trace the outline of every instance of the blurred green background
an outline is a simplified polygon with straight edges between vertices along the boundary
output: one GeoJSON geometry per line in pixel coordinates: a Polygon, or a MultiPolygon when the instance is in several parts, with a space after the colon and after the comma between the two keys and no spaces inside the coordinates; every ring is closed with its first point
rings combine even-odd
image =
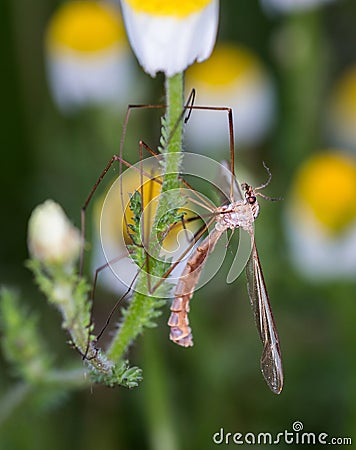
{"type": "MultiPolygon", "coordinates": [[[[318,281],[304,278],[290,262],[284,224],[284,213],[292,180],[301,163],[318,149],[330,146],[325,130],[326,99],[333,82],[344,69],[356,61],[356,3],[352,0],[336,1],[321,9],[290,15],[266,14],[257,0],[222,0],[219,39],[243,44],[259,56],[275,81],[278,103],[275,126],[259,144],[238,154],[239,159],[258,181],[266,179],[261,161],[266,161],[273,172],[273,181],[267,192],[285,198],[284,202],[263,204],[256,228],[259,251],[280,336],[285,375],[285,386],[280,396],[273,395],[264,382],[259,367],[261,349],[249,305],[244,274],[232,285],[224,284],[226,273],[221,273],[194,296],[191,317],[196,346],[185,351],[169,342],[166,323],[169,313],[168,307],[164,309],[157,328],[145,332],[130,350],[129,360],[143,368],[145,381],[133,391],[98,387],[58,395],[51,404],[38,398],[28,398],[0,423],[0,450],[65,449],[203,449],[216,448],[211,437],[223,427],[226,432],[291,432],[293,421],[302,421],[305,431],[356,438],[356,327],[355,278],[318,281]],[[282,58],[279,51],[287,53],[288,58],[282,58]]],[[[27,220],[34,206],[48,198],[58,201],[76,225],[80,225],[80,208],[94,181],[111,156],[118,151],[125,108],[84,108],[72,114],[62,114],[53,102],[46,78],[44,52],[44,33],[49,20],[61,2],[50,0],[3,0],[0,4],[0,27],[3,64],[0,72],[2,91],[1,125],[1,202],[3,210],[0,226],[0,283],[17,288],[29,306],[40,314],[41,331],[59,366],[66,360],[78,361],[79,356],[66,345],[58,314],[48,306],[32,284],[31,274],[25,269],[27,220]]],[[[134,162],[137,157],[137,142],[142,138],[154,145],[159,135],[159,120],[150,112],[134,117],[124,156],[134,162]]],[[[131,103],[160,103],[163,97],[163,77],[153,79],[141,72],[137,64],[135,68],[141,92],[132,95],[131,103]]],[[[2,359],[0,395],[5,395],[17,382],[16,376],[2,359]]],[[[113,302],[113,294],[102,291],[96,309],[96,320],[103,320],[113,302]]],[[[229,158],[227,146],[219,158],[229,158]]],[[[279,444],[280,449],[296,446],[279,444]]]]}

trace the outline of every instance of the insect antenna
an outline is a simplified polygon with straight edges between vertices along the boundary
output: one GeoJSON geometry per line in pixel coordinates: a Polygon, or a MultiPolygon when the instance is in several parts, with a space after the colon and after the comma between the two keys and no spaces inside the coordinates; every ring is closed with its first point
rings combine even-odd
{"type": "Polygon", "coordinates": [[[255,190],[255,191],[263,189],[267,187],[270,183],[272,179],[272,174],[269,168],[263,160],[263,165],[267,172],[268,176],[268,178],[266,182],[259,186],[253,189],[255,190]]]}
{"type": "Polygon", "coordinates": [[[272,174],[269,168],[263,160],[263,165],[266,170],[268,174],[268,178],[266,182],[259,186],[255,188],[254,187],[255,194],[269,201],[280,201],[284,199],[281,197],[271,197],[256,191],[262,190],[263,189],[267,187],[270,183],[272,179],[272,174]]]}

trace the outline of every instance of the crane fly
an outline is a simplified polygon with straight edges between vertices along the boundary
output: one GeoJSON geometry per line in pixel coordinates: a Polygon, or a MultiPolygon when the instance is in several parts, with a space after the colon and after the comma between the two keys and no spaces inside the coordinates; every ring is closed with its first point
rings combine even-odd
{"type": "MultiPolygon", "coordinates": [[[[263,351],[261,359],[261,370],[268,385],[274,393],[279,394],[283,386],[283,375],[280,349],[278,335],[274,321],[254,237],[254,222],[259,212],[258,196],[269,198],[257,191],[263,188],[269,183],[271,176],[268,168],[269,180],[265,184],[254,189],[246,183],[242,184],[240,189],[234,173],[234,138],[232,112],[231,108],[225,107],[209,107],[193,105],[195,93],[192,101],[189,99],[185,108],[188,112],[187,120],[193,110],[202,110],[225,111],[228,116],[230,145],[231,177],[229,204],[212,209],[207,207],[212,216],[204,228],[195,235],[193,244],[189,250],[198,242],[197,246],[189,256],[182,273],[175,288],[170,317],[168,323],[170,327],[170,339],[175,343],[184,347],[193,346],[193,340],[188,318],[190,301],[208,257],[213,251],[224,232],[228,230],[242,229],[249,234],[251,241],[251,252],[246,267],[246,271],[248,283],[248,292],[255,317],[256,324],[263,346],[263,351]],[[211,225],[215,225],[209,235],[199,243],[200,238],[211,225]]],[[[102,172],[90,192],[82,209],[82,235],[84,243],[85,223],[85,211],[98,186],[110,168],[115,162],[119,162],[121,175],[123,163],[130,168],[135,167],[124,161],[122,157],[122,150],[131,109],[156,108],[162,108],[162,105],[130,105],[127,111],[124,124],[124,129],[120,145],[120,156],[114,155],[102,172]]],[[[150,290],[150,295],[153,295],[158,286],[170,275],[174,267],[181,263],[188,252],[186,250],[171,267],[150,290]]],[[[136,275],[125,293],[114,306],[104,327],[99,334],[98,339],[106,328],[114,312],[120,303],[132,290],[136,275]]],[[[147,149],[155,158],[159,157],[144,142],[140,140],[140,156],[143,148],[147,149]]],[[[192,190],[199,200],[204,201],[198,194],[182,177],[181,180],[184,187],[192,190]]],[[[95,276],[95,282],[99,271],[110,265],[110,260],[97,270],[95,276]]],[[[83,261],[83,251],[82,249],[80,267],[82,273],[83,261]]],[[[83,357],[87,357],[89,343],[83,357]]],[[[197,204],[201,202],[194,200],[197,204]]]]}
{"type": "Polygon", "coordinates": [[[216,208],[213,215],[214,227],[210,233],[197,247],[188,260],[175,288],[174,297],[171,307],[171,313],[168,323],[170,327],[170,339],[175,343],[184,347],[193,346],[193,339],[188,317],[190,306],[190,301],[204,266],[210,253],[214,250],[217,242],[225,231],[239,228],[247,232],[251,239],[251,252],[246,267],[248,292],[257,327],[263,346],[263,350],[260,362],[262,373],[270,389],[277,394],[281,392],[283,385],[283,373],[279,340],[263,275],[254,237],[254,222],[259,213],[259,204],[257,200],[257,196],[267,197],[257,191],[263,188],[269,183],[271,175],[266,166],[269,173],[269,178],[267,183],[255,189],[246,183],[241,184],[242,192],[241,199],[234,201],[231,197],[231,202],[227,205],[216,208]]]}

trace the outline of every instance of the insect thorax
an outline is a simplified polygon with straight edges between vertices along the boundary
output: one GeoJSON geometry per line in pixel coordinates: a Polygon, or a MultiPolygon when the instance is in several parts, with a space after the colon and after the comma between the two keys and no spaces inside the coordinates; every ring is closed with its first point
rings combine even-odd
{"type": "Polygon", "coordinates": [[[239,227],[247,231],[252,231],[253,223],[257,217],[259,212],[259,205],[257,199],[253,204],[249,203],[245,200],[246,201],[240,201],[234,202],[224,206],[217,208],[217,212],[216,221],[215,227],[220,231],[224,231],[228,229],[232,229],[233,230],[239,227]]]}

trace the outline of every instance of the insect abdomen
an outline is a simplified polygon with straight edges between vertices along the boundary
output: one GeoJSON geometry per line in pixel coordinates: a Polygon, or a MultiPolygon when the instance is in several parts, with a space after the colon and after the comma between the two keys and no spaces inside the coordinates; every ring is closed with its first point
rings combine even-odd
{"type": "Polygon", "coordinates": [[[170,339],[179,345],[186,347],[192,346],[193,344],[191,329],[189,326],[188,314],[189,310],[189,301],[192,295],[186,295],[182,296],[176,296],[172,303],[171,308],[171,314],[169,319],[168,324],[171,328],[170,333],[170,339]]]}
{"type": "Polygon", "coordinates": [[[178,282],[175,291],[175,297],[171,306],[171,313],[168,324],[171,328],[170,335],[170,339],[177,344],[185,347],[193,346],[193,339],[189,322],[188,315],[190,308],[189,303],[199,279],[203,267],[206,261],[207,256],[213,251],[217,241],[223,233],[215,228],[210,235],[205,238],[190,257],[178,282]]]}

